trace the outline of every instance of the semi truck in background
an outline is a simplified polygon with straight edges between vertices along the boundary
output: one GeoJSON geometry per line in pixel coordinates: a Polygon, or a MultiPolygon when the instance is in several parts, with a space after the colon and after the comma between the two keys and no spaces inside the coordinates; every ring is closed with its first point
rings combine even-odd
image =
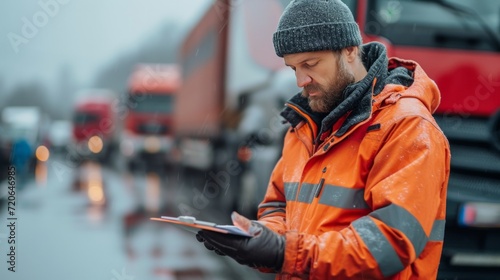
{"type": "Polygon", "coordinates": [[[162,168],[172,163],[174,158],[173,139],[174,122],[173,117],[173,112],[180,81],[179,67],[175,64],[138,64],[133,70],[128,81],[127,113],[124,118],[124,128],[120,145],[120,150],[129,170],[156,168],[162,168]]]}
{"type": "Polygon", "coordinates": [[[73,106],[72,119],[72,140],[68,150],[70,156],[73,161],[78,164],[88,160],[94,160],[106,164],[110,164],[117,149],[119,133],[119,123],[117,118],[117,114],[113,107],[114,102],[117,98],[116,93],[107,89],[86,89],[77,93],[77,98],[73,106]]]}
{"type": "Polygon", "coordinates": [[[360,27],[365,43],[376,39],[388,47],[388,55],[417,61],[440,88],[442,100],[434,116],[451,144],[451,171],[448,189],[446,226],[442,259],[438,279],[497,279],[500,273],[500,67],[500,1],[492,0],[481,1],[481,5],[472,0],[401,0],[397,1],[383,0],[343,0],[351,9],[360,27]]]}
{"type": "Polygon", "coordinates": [[[184,179],[194,186],[195,197],[207,203],[193,203],[184,207],[186,214],[195,214],[211,202],[211,207],[226,213],[234,209],[254,217],[258,206],[264,195],[271,172],[281,153],[281,143],[286,127],[281,122],[279,112],[288,98],[301,90],[295,86],[295,77],[292,70],[286,68],[282,59],[276,56],[272,42],[272,35],[276,28],[283,9],[289,1],[265,0],[248,0],[240,1],[218,0],[213,2],[185,38],[181,45],[178,57],[183,82],[180,86],[174,112],[176,144],[180,152],[179,163],[184,179]]]}

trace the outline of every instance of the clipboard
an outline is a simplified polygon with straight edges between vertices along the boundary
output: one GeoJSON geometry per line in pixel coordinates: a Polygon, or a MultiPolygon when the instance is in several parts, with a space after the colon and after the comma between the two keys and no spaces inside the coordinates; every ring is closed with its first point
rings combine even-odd
{"type": "Polygon", "coordinates": [[[199,220],[194,217],[190,216],[181,216],[177,217],[163,216],[159,217],[161,218],[152,217],[150,220],[162,222],[166,222],[177,226],[185,230],[195,233],[202,229],[221,233],[225,234],[229,234],[247,237],[252,237],[252,235],[248,233],[233,225],[219,225],[215,223],[199,220]]]}

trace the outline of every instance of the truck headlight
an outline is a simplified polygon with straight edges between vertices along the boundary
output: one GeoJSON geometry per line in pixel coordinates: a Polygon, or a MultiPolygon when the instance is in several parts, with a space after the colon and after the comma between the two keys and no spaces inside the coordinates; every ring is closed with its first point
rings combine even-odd
{"type": "Polygon", "coordinates": [[[147,137],[144,141],[144,148],[146,152],[151,153],[156,153],[160,151],[161,147],[161,142],[159,138],[154,136],[149,136],[151,137],[147,137]]]}
{"type": "Polygon", "coordinates": [[[38,146],[35,152],[36,158],[40,161],[44,162],[48,160],[50,155],[50,153],[47,147],[43,145],[39,145],[41,146],[38,146]]]}
{"type": "Polygon", "coordinates": [[[88,147],[90,151],[96,154],[101,152],[103,148],[103,142],[101,138],[99,136],[95,135],[88,139],[88,147]]]}

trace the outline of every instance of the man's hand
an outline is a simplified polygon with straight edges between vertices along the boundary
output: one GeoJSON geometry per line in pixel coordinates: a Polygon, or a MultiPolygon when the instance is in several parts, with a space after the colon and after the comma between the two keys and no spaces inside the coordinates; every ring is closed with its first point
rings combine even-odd
{"type": "Polygon", "coordinates": [[[271,269],[276,272],[280,272],[284,260],[285,238],[272,231],[268,228],[258,223],[253,221],[251,225],[261,229],[252,237],[246,237],[226,234],[203,230],[199,231],[196,236],[197,240],[204,243],[206,248],[210,250],[214,250],[218,255],[226,255],[234,259],[239,263],[245,265],[255,268],[264,268],[271,269]]]}

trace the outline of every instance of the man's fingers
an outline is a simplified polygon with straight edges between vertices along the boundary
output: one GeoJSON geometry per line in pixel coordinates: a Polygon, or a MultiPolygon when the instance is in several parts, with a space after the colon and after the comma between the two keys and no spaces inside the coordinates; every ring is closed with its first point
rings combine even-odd
{"type": "Polygon", "coordinates": [[[197,235],[199,235],[202,239],[207,240],[224,240],[231,236],[228,235],[223,233],[221,233],[205,230],[200,230],[197,235]]]}
{"type": "Polygon", "coordinates": [[[198,233],[202,239],[203,238],[205,243],[209,243],[213,247],[217,249],[227,255],[227,254],[238,250],[241,245],[242,240],[247,239],[246,237],[239,237],[221,233],[214,232],[202,230],[198,233]]]}
{"type": "Polygon", "coordinates": [[[216,249],[213,251],[218,255],[222,256],[226,256],[227,255],[222,252],[216,249]]]}
{"type": "Polygon", "coordinates": [[[213,251],[217,249],[216,248],[207,242],[204,242],[204,246],[209,250],[213,251]]]}
{"type": "Polygon", "coordinates": [[[206,241],[205,240],[204,238],[197,233],[196,236],[197,241],[202,242],[206,241]]]}
{"type": "Polygon", "coordinates": [[[226,254],[225,254],[212,245],[204,238],[198,232],[196,235],[197,242],[198,241],[205,244],[204,245],[208,250],[213,251],[218,255],[222,256],[226,256],[226,254]]]}

